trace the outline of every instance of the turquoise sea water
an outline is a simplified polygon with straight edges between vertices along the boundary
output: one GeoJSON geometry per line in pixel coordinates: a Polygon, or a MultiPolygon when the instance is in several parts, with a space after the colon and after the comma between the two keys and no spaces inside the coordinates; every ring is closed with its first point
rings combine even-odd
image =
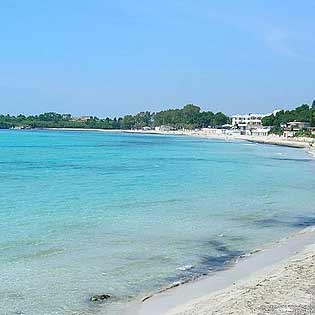
{"type": "Polygon", "coordinates": [[[279,239],[305,226],[315,223],[315,192],[314,160],[303,150],[238,142],[228,142],[186,137],[89,132],[35,131],[0,131],[0,314],[12,315],[16,314],[39,315],[119,314],[127,302],[175,281],[193,277],[223,268],[231,259],[262,244],[279,239]],[[94,305],[87,301],[92,294],[109,293],[113,295],[112,302],[94,305]]]}

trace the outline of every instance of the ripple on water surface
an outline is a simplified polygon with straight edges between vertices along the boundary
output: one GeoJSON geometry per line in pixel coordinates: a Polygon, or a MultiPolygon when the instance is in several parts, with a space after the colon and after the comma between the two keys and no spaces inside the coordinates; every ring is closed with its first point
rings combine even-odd
{"type": "Polygon", "coordinates": [[[55,315],[104,314],[117,315],[129,301],[178,281],[185,281],[228,267],[241,255],[262,244],[279,239],[298,229],[315,224],[314,213],[315,195],[314,160],[308,158],[303,150],[263,145],[245,145],[241,142],[214,141],[196,138],[83,132],[33,131],[0,131],[0,192],[0,254],[1,273],[0,290],[0,314],[55,315]],[[89,303],[90,295],[108,293],[114,297],[105,303],[89,303]]]}

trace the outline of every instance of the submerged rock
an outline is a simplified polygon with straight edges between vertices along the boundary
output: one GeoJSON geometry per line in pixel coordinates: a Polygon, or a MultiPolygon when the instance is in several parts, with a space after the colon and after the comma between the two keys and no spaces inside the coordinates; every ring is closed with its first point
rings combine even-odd
{"type": "Polygon", "coordinates": [[[107,294],[102,294],[100,295],[92,295],[94,296],[90,297],[90,300],[89,298],[90,302],[101,302],[109,299],[110,297],[111,299],[111,295],[107,294]]]}

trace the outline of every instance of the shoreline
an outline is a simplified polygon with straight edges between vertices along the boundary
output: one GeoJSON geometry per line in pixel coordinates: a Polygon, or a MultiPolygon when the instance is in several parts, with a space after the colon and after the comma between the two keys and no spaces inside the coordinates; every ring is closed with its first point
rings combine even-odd
{"type": "Polygon", "coordinates": [[[315,156],[315,139],[311,138],[287,138],[279,136],[272,135],[266,136],[245,136],[241,135],[237,136],[227,135],[211,134],[202,130],[194,131],[196,130],[184,130],[170,131],[140,130],[109,129],[66,128],[43,128],[37,130],[72,131],[90,131],[110,133],[119,133],[153,135],[181,136],[189,136],[203,138],[208,139],[212,139],[230,141],[245,141],[255,143],[271,145],[275,145],[296,148],[306,149],[310,153],[315,156]]]}
{"type": "Polygon", "coordinates": [[[127,133],[142,134],[150,134],[165,135],[190,136],[203,138],[210,139],[224,140],[229,141],[241,140],[251,142],[264,144],[284,146],[296,148],[304,148],[308,149],[314,145],[315,147],[315,139],[311,138],[286,138],[278,136],[271,135],[267,136],[247,136],[241,135],[237,136],[227,135],[211,134],[207,132],[201,130],[195,131],[186,130],[180,131],[157,131],[127,130],[122,131],[127,133]]]}
{"type": "MultiPolygon", "coordinates": [[[[303,249],[307,246],[314,243],[315,237],[315,229],[312,230],[308,229],[290,236],[283,241],[274,242],[271,247],[258,252],[251,252],[250,255],[242,255],[236,263],[222,271],[218,271],[193,279],[179,283],[174,283],[158,292],[144,298],[142,303],[132,306],[132,313],[129,309],[127,314],[148,315],[156,315],[173,314],[188,315],[192,314],[199,315],[204,315],[203,313],[199,313],[200,304],[200,300],[204,299],[208,305],[213,294],[221,294],[221,290],[226,290],[248,278],[248,273],[250,279],[255,278],[251,281],[256,281],[255,274],[256,273],[266,269],[270,270],[275,264],[286,263],[298,252],[302,256],[303,249]],[[299,234],[308,236],[303,237],[299,234]],[[281,255],[278,254],[281,250],[281,255]]],[[[280,143],[273,143],[274,137],[267,137],[268,143],[264,137],[231,137],[215,135],[207,135],[196,132],[156,132],[125,130],[82,129],[71,129],[57,128],[55,129],[39,129],[43,130],[72,131],[90,131],[115,133],[127,133],[150,134],[198,137],[208,139],[216,139],[228,141],[246,141],[265,144],[287,146],[297,148],[309,149],[309,143],[300,141],[286,141],[280,138],[280,143]]],[[[206,314],[210,314],[208,309],[206,314]]],[[[231,313],[221,313],[224,314],[233,314],[231,313]]]]}
{"type": "MultiPolygon", "coordinates": [[[[310,254],[315,257],[315,227],[311,226],[261,249],[254,251],[247,255],[242,256],[232,267],[214,273],[186,283],[167,288],[155,294],[149,295],[136,304],[128,314],[137,315],[199,315],[222,314],[241,314],[255,314],[248,310],[245,312],[247,300],[252,298],[256,293],[256,288],[262,282],[268,283],[270,277],[279,278],[283,268],[288,272],[287,278],[293,275],[290,272],[290,265],[292,261],[297,259],[302,263],[299,268],[303,268],[307,255],[310,254]],[[242,304],[244,309],[234,312],[235,303],[242,304]],[[239,299],[241,293],[244,289],[244,284],[248,297],[239,299]],[[218,301],[222,300],[226,300],[226,306],[218,301]],[[227,303],[232,303],[233,307],[229,308],[227,303]],[[219,312],[213,312],[217,308],[219,312]],[[251,284],[252,288],[248,289],[251,284]]],[[[264,307],[270,304],[270,301],[263,298],[265,293],[263,290],[258,307],[264,307]]],[[[278,300],[281,302],[284,298],[278,295],[278,300]]],[[[269,292],[271,288],[267,286],[269,292]]],[[[277,287],[275,290],[281,289],[277,287]]]]}
{"type": "MultiPolygon", "coordinates": [[[[185,281],[172,283],[158,291],[147,295],[129,305],[126,315],[205,315],[212,314],[212,302],[208,302],[215,294],[223,294],[222,299],[226,298],[226,293],[220,291],[229,290],[239,283],[248,280],[254,282],[258,282],[257,273],[262,273],[263,280],[267,279],[268,273],[276,266],[283,264],[288,264],[291,259],[297,255],[303,256],[306,247],[314,243],[315,237],[315,229],[311,230],[307,229],[290,236],[284,241],[279,241],[262,250],[253,251],[247,255],[237,258],[236,261],[231,261],[229,266],[226,269],[185,281]],[[206,311],[201,309],[206,307],[206,311]],[[208,308],[204,304],[208,304],[208,308]]],[[[164,131],[122,130],[84,129],[71,130],[74,131],[91,131],[154,135],[199,137],[199,138],[229,141],[244,141],[269,145],[275,145],[303,149],[315,156],[314,147],[309,143],[313,143],[314,139],[290,139],[274,136],[232,136],[207,134],[201,131],[164,131]]],[[[222,314],[232,314],[231,309],[224,311],[224,306],[221,304],[222,314]]],[[[233,301],[237,300],[238,290],[231,296],[233,301]]],[[[66,131],[70,129],[62,129],[66,131]]],[[[315,252],[315,246],[313,250],[315,252]]]]}

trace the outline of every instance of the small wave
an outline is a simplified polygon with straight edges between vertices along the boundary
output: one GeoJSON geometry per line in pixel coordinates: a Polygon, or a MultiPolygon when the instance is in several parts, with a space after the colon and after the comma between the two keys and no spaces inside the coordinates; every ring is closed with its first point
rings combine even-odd
{"type": "Polygon", "coordinates": [[[62,248],[50,248],[52,249],[41,250],[37,252],[28,254],[22,254],[17,256],[10,259],[10,261],[21,261],[26,260],[41,259],[49,257],[55,255],[59,255],[64,253],[66,249],[62,248]]]}
{"type": "Polygon", "coordinates": [[[183,271],[185,271],[193,269],[193,266],[191,265],[186,265],[176,268],[176,270],[183,271]]]}
{"type": "Polygon", "coordinates": [[[285,161],[300,162],[312,162],[312,159],[310,158],[286,158],[274,157],[270,159],[273,159],[271,160],[285,161]]]}
{"type": "Polygon", "coordinates": [[[313,225],[310,226],[305,228],[300,231],[299,230],[299,234],[302,234],[315,232],[315,226],[313,225]]]}

